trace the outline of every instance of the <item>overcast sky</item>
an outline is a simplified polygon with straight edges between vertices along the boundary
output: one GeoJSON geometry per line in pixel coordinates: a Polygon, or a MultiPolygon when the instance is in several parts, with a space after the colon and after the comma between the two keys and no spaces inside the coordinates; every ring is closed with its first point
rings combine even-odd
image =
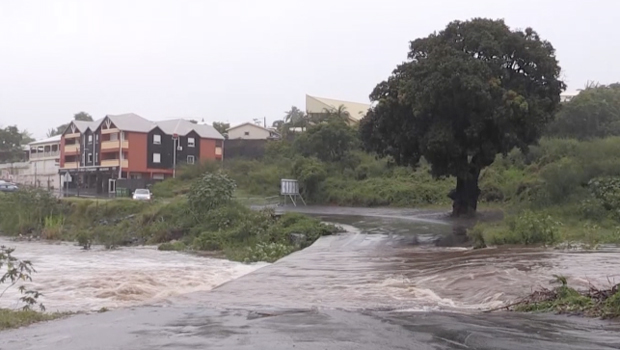
{"type": "Polygon", "coordinates": [[[293,105],[305,109],[305,94],[366,103],[373,87],[387,76],[396,65],[406,59],[409,41],[443,28],[450,20],[477,17],[503,18],[513,28],[532,27],[555,46],[570,92],[583,87],[587,81],[608,83],[620,81],[620,44],[617,40],[620,1],[546,0],[501,1],[497,0],[439,0],[429,1],[395,0],[369,1],[359,0],[98,0],[0,0],[0,125],[16,124],[41,138],[49,128],[68,121],[78,111],[87,111],[97,120],[107,114],[133,112],[152,120],[180,118],[239,123],[265,117],[271,122],[278,119],[293,105]]]}

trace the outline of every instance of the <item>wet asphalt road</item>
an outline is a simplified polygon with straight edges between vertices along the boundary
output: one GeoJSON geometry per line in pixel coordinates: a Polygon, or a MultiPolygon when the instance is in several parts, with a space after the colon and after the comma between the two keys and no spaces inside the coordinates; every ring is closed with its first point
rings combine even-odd
{"type": "Polygon", "coordinates": [[[482,350],[525,349],[531,350],[550,349],[620,349],[620,325],[602,321],[554,316],[507,314],[471,315],[440,313],[409,313],[373,311],[365,312],[350,312],[334,310],[221,310],[197,307],[146,307],[133,310],[119,310],[101,314],[81,315],[58,321],[35,325],[25,329],[2,332],[0,336],[0,350],[51,349],[125,349],[129,350],[178,349],[313,349],[353,349],[357,350],[396,349],[478,349],[482,350]]]}

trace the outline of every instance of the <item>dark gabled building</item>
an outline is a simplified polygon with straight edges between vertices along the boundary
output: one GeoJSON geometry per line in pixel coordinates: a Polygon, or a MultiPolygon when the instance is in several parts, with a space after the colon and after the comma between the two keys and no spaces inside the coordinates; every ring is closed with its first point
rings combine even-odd
{"type": "Polygon", "coordinates": [[[191,164],[206,160],[221,160],[223,155],[222,144],[224,137],[210,125],[197,124],[181,119],[153,122],[131,113],[120,115],[108,115],[96,122],[72,121],[61,137],[60,175],[66,177],[68,173],[73,182],[89,188],[96,188],[97,192],[114,191],[116,178],[134,179],[161,180],[172,175],[175,167],[183,163],[191,164]]]}

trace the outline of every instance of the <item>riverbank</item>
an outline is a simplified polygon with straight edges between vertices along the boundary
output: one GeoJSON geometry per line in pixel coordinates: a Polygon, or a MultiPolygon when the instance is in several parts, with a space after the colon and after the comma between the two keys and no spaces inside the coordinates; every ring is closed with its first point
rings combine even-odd
{"type": "Polygon", "coordinates": [[[8,329],[24,327],[36,323],[54,320],[72,315],[70,313],[49,313],[30,310],[13,310],[0,308],[0,331],[8,329]]]}
{"type": "MultiPolygon", "coordinates": [[[[24,189],[12,194],[0,194],[0,231],[7,235],[33,239],[74,241],[86,249],[97,243],[111,249],[122,246],[141,245],[161,245],[161,250],[191,250],[221,252],[230,260],[246,262],[264,261],[271,262],[313,243],[318,237],[335,233],[339,228],[301,214],[275,215],[272,209],[254,210],[231,199],[234,188],[228,197],[221,199],[209,198],[211,192],[197,190],[191,193],[199,193],[205,198],[188,195],[180,195],[174,198],[149,202],[126,199],[101,200],[77,199],[70,198],[58,200],[44,190],[24,189]]],[[[204,183],[217,184],[211,178],[204,183]]]]}
{"type": "Polygon", "coordinates": [[[601,289],[591,286],[588,290],[580,291],[568,286],[566,278],[557,275],[557,279],[562,285],[552,289],[543,289],[536,291],[525,298],[506,307],[510,310],[522,312],[552,312],[560,314],[566,314],[607,319],[620,318],[620,284],[613,285],[610,289],[601,289]]]}

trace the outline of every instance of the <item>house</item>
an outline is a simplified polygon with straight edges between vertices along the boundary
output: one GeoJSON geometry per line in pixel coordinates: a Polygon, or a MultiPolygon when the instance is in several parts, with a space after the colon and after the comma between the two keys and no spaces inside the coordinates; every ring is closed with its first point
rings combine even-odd
{"type": "Polygon", "coordinates": [[[41,187],[49,189],[57,189],[62,187],[62,182],[58,174],[60,162],[60,153],[61,135],[57,135],[49,138],[29,143],[29,169],[25,177],[25,183],[32,185],[36,187],[41,187]]]}
{"type": "Polygon", "coordinates": [[[278,139],[282,138],[280,134],[274,130],[263,127],[259,125],[247,122],[243,124],[232,127],[227,130],[229,140],[241,139],[252,140],[259,140],[278,139]]]}
{"type": "Polygon", "coordinates": [[[161,180],[174,175],[177,164],[186,163],[192,164],[204,160],[221,160],[223,156],[223,136],[211,126],[202,124],[194,124],[187,120],[179,119],[154,122],[132,113],[119,115],[108,115],[95,122],[72,121],[62,135],[60,142],[60,160],[59,175],[67,178],[71,187],[94,189],[97,193],[106,192],[115,193],[116,179],[132,179],[161,180]]]}
{"type": "Polygon", "coordinates": [[[330,111],[337,111],[342,105],[345,109],[345,113],[347,114],[347,119],[350,124],[357,124],[364,117],[371,106],[370,104],[345,101],[338,100],[306,95],[306,113],[311,119],[314,117],[320,117],[326,115],[330,111]]]}

